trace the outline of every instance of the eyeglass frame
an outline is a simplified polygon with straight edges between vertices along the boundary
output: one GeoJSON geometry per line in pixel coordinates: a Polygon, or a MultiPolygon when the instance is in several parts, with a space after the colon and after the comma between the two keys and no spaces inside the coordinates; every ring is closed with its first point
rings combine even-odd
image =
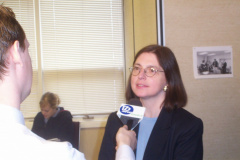
{"type": "MultiPolygon", "coordinates": [[[[146,75],[148,77],[152,77],[158,72],[164,72],[164,71],[157,69],[154,68],[154,66],[148,66],[150,67],[146,67],[144,70],[144,75],[146,75]],[[146,72],[147,74],[146,69],[149,68],[153,68],[154,70],[154,74],[151,76],[147,75],[146,72]]],[[[131,73],[131,75],[135,76],[139,75],[143,68],[139,67],[135,67],[133,66],[129,68],[129,69],[131,73]],[[132,75],[133,71],[134,68],[140,68],[139,72],[137,73],[139,74],[134,75],[133,73],[132,75]]]]}

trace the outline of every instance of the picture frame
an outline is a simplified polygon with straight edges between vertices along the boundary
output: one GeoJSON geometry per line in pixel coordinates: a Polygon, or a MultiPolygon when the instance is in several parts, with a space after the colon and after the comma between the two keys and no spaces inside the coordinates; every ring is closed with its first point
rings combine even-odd
{"type": "Polygon", "coordinates": [[[233,77],[233,62],[232,47],[230,46],[213,46],[211,47],[193,47],[193,64],[194,76],[196,79],[205,78],[220,78],[233,77]]]}

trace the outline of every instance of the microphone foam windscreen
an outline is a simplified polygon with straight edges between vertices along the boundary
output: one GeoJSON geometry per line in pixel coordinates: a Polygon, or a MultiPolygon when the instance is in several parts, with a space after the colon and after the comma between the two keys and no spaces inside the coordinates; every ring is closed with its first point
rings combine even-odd
{"type": "Polygon", "coordinates": [[[138,106],[142,106],[142,104],[140,100],[136,98],[134,98],[130,99],[127,103],[128,104],[138,106]]]}

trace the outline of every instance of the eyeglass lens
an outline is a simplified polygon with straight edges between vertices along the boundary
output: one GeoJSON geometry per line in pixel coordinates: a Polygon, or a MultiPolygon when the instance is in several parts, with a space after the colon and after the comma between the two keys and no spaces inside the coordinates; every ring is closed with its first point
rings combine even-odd
{"type": "MultiPolygon", "coordinates": [[[[153,67],[148,67],[144,69],[144,72],[146,76],[150,77],[155,75],[157,71],[158,70],[153,67]]],[[[136,76],[141,72],[142,68],[138,67],[134,67],[130,68],[130,69],[132,73],[132,75],[136,76]]]]}

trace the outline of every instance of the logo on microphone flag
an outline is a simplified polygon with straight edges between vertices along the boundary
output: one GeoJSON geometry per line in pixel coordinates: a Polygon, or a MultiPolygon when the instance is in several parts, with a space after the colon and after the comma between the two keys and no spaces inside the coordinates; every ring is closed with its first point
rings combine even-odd
{"type": "Polygon", "coordinates": [[[125,104],[127,105],[122,105],[120,108],[120,112],[125,115],[131,114],[134,110],[134,108],[130,105],[129,105],[125,104]]]}
{"type": "Polygon", "coordinates": [[[138,118],[142,119],[144,115],[145,109],[145,107],[141,107],[133,105],[127,104],[122,104],[117,113],[118,117],[122,117],[120,116],[122,115],[130,117],[138,118]]]}
{"type": "Polygon", "coordinates": [[[131,130],[135,128],[143,118],[145,110],[145,107],[143,107],[127,104],[122,104],[117,113],[118,118],[119,117],[123,124],[128,125],[129,123],[127,122],[131,122],[131,124],[132,125],[128,126],[131,130]]]}

